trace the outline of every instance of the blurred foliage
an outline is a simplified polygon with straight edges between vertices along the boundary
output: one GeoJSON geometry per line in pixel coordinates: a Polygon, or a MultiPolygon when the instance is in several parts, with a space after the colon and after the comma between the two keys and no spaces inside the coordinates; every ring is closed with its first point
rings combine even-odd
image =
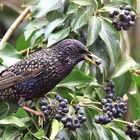
{"type": "MultiPolygon", "coordinates": [[[[105,1],[95,0],[39,0],[24,0],[24,6],[30,7],[31,13],[27,23],[22,26],[13,34],[16,35],[10,43],[6,43],[2,46],[0,46],[0,65],[1,63],[0,71],[13,64],[34,52],[43,48],[48,47],[66,38],[72,38],[77,39],[84,43],[92,52],[103,60],[103,64],[98,68],[85,62],[79,63],[67,78],[66,78],[51,91],[47,98],[53,101],[54,95],[59,94],[67,99],[71,103],[75,102],[90,103],[89,107],[83,107],[83,109],[86,114],[87,120],[85,124],[75,132],[69,131],[63,127],[63,125],[54,119],[52,122],[48,122],[42,127],[38,126],[37,119],[34,115],[26,113],[23,109],[18,107],[17,104],[9,102],[0,102],[0,140],[13,140],[20,139],[24,140],[41,139],[61,140],[63,139],[70,140],[115,140],[131,140],[124,132],[126,124],[121,120],[117,122],[113,121],[112,123],[105,125],[96,124],[94,117],[101,113],[98,108],[101,106],[93,103],[100,102],[105,95],[101,87],[106,84],[106,79],[113,79],[116,86],[116,96],[128,97],[127,98],[130,108],[129,119],[123,118],[124,120],[129,121],[138,120],[140,116],[140,77],[139,64],[123,50],[129,49],[123,47],[123,32],[117,32],[113,27],[107,13],[98,13],[99,8],[108,11],[120,6],[129,4],[138,12],[136,8],[137,0],[109,0],[105,1]]],[[[0,22],[2,32],[1,37],[3,36],[6,31],[7,27],[9,27],[16,18],[18,14],[13,10],[4,7],[0,14],[1,21],[0,22]]],[[[29,101],[26,103],[31,107],[33,107],[39,110],[38,100],[35,100],[35,106],[29,101]]]]}

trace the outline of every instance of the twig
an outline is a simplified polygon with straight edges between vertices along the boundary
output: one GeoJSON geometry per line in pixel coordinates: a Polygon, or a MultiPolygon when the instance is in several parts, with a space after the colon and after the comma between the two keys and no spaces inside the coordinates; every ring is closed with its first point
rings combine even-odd
{"type": "Polygon", "coordinates": [[[3,37],[0,43],[0,46],[6,42],[7,42],[10,37],[15,30],[19,25],[25,18],[30,11],[30,9],[28,6],[19,16],[15,21],[10,27],[6,33],[3,37]]]}

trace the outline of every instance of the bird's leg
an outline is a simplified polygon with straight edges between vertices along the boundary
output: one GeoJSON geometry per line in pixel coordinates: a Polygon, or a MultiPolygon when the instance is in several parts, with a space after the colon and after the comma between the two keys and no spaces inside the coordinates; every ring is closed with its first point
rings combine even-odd
{"type": "MultiPolygon", "coordinates": [[[[24,110],[33,114],[37,116],[39,116],[39,122],[41,122],[42,118],[41,120],[42,117],[44,122],[45,120],[45,114],[44,116],[43,112],[39,112],[32,109],[26,106],[25,105],[25,99],[22,97],[21,97],[18,102],[19,106],[23,108],[24,110]]],[[[41,123],[39,123],[39,124],[40,124],[41,123]]]]}

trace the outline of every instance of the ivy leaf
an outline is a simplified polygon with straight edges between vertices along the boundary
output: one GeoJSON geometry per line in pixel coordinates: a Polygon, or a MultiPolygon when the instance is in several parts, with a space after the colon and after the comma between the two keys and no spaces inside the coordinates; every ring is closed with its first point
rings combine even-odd
{"type": "Polygon", "coordinates": [[[93,80],[93,78],[88,76],[81,72],[77,70],[73,70],[68,77],[67,77],[63,80],[62,80],[60,84],[57,85],[57,87],[70,87],[73,86],[71,87],[77,86],[81,84],[90,84],[93,80]]]}
{"type": "Polygon", "coordinates": [[[25,41],[28,40],[35,31],[42,28],[42,27],[47,25],[48,23],[49,22],[45,20],[39,21],[41,20],[35,20],[31,22],[30,22],[27,27],[26,27],[24,32],[25,40],[25,41]]]}
{"type": "Polygon", "coordinates": [[[8,126],[5,130],[3,136],[3,140],[14,140],[18,137],[16,136],[22,136],[23,135],[20,131],[20,130],[14,127],[8,126]]]}
{"type": "Polygon", "coordinates": [[[0,58],[2,58],[3,62],[4,65],[9,66],[13,65],[14,64],[20,60],[22,58],[17,52],[14,48],[14,47],[7,43],[1,46],[0,47],[0,58]]]}
{"type": "Polygon", "coordinates": [[[44,34],[45,38],[46,40],[47,38],[48,37],[51,32],[52,34],[52,32],[55,28],[59,26],[64,22],[66,18],[59,18],[57,19],[56,19],[48,24],[44,30],[45,30],[45,36],[44,34]]]}
{"type": "Polygon", "coordinates": [[[78,7],[78,5],[74,3],[70,3],[69,8],[68,6],[67,14],[72,14],[77,12],[78,10],[79,5],[78,7]]]}
{"type": "Polygon", "coordinates": [[[14,116],[7,116],[9,117],[5,117],[5,118],[0,120],[0,124],[2,125],[6,125],[10,124],[20,127],[25,127],[25,123],[29,121],[31,119],[29,117],[21,118],[20,119],[14,116]]]}
{"type": "Polygon", "coordinates": [[[48,42],[47,47],[49,47],[54,44],[60,41],[61,40],[62,40],[68,36],[70,31],[70,27],[67,28],[55,33],[51,33],[48,38],[48,42]]]}
{"type": "Polygon", "coordinates": [[[92,0],[72,0],[72,2],[81,6],[93,5],[91,4],[93,4],[92,0]]]}
{"type": "Polygon", "coordinates": [[[105,19],[100,18],[101,22],[101,30],[99,34],[101,38],[105,43],[107,48],[108,54],[109,54],[112,65],[115,66],[116,62],[117,63],[120,52],[119,41],[119,36],[117,32],[115,32],[111,26],[113,26],[109,23],[110,22],[105,19]]]}
{"type": "Polygon", "coordinates": [[[132,80],[132,76],[131,76],[130,72],[126,72],[126,73],[118,77],[114,78],[115,84],[115,92],[116,90],[115,94],[118,96],[122,96],[127,93],[131,85],[132,80]]]}
{"type": "Polygon", "coordinates": [[[88,23],[88,19],[89,15],[88,17],[88,11],[84,11],[81,9],[79,9],[76,15],[76,16],[71,23],[72,28],[73,29],[71,30],[77,32],[75,31],[88,23]]]}
{"type": "Polygon", "coordinates": [[[128,71],[138,68],[140,66],[129,56],[123,56],[122,61],[121,59],[120,63],[118,63],[115,70],[112,75],[112,79],[113,78],[117,77],[123,74],[128,71]]]}
{"type": "Polygon", "coordinates": [[[55,119],[53,119],[52,124],[52,129],[50,137],[50,140],[54,140],[54,139],[58,133],[62,128],[61,126],[60,128],[60,123],[55,119]]]}
{"type": "Polygon", "coordinates": [[[33,16],[37,18],[45,16],[48,12],[61,8],[62,8],[63,5],[62,0],[40,0],[38,3],[38,5],[36,5],[31,8],[31,12],[33,13],[33,16]]]}
{"type": "Polygon", "coordinates": [[[9,104],[5,102],[1,102],[0,105],[0,118],[1,118],[7,115],[7,114],[9,110],[9,104]]]}
{"type": "Polygon", "coordinates": [[[16,50],[19,51],[26,49],[30,47],[30,39],[29,38],[26,40],[24,35],[21,35],[18,39],[16,45],[16,50]]]}
{"type": "Polygon", "coordinates": [[[129,93],[127,94],[128,98],[128,101],[130,106],[131,114],[132,119],[135,120],[139,119],[140,115],[140,110],[137,100],[134,96],[129,93]]]}
{"type": "Polygon", "coordinates": [[[87,39],[87,46],[89,46],[93,44],[97,38],[101,29],[101,23],[99,18],[95,16],[92,16],[89,20],[88,30],[87,39]]]}
{"type": "Polygon", "coordinates": [[[44,135],[44,130],[42,129],[40,129],[35,133],[32,135],[38,139],[42,139],[42,138],[44,135]]]}

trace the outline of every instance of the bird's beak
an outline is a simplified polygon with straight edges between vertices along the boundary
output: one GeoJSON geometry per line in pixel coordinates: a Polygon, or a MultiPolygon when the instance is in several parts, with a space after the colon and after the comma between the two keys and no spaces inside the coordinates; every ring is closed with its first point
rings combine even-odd
{"type": "Polygon", "coordinates": [[[99,66],[100,62],[99,64],[99,60],[101,63],[101,59],[89,51],[88,52],[84,57],[85,59],[86,60],[96,66],[99,66]],[[93,61],[92,59],[93,57],[93,61]],[[98,60],[98,64],[97,62],[98,60]]]}

